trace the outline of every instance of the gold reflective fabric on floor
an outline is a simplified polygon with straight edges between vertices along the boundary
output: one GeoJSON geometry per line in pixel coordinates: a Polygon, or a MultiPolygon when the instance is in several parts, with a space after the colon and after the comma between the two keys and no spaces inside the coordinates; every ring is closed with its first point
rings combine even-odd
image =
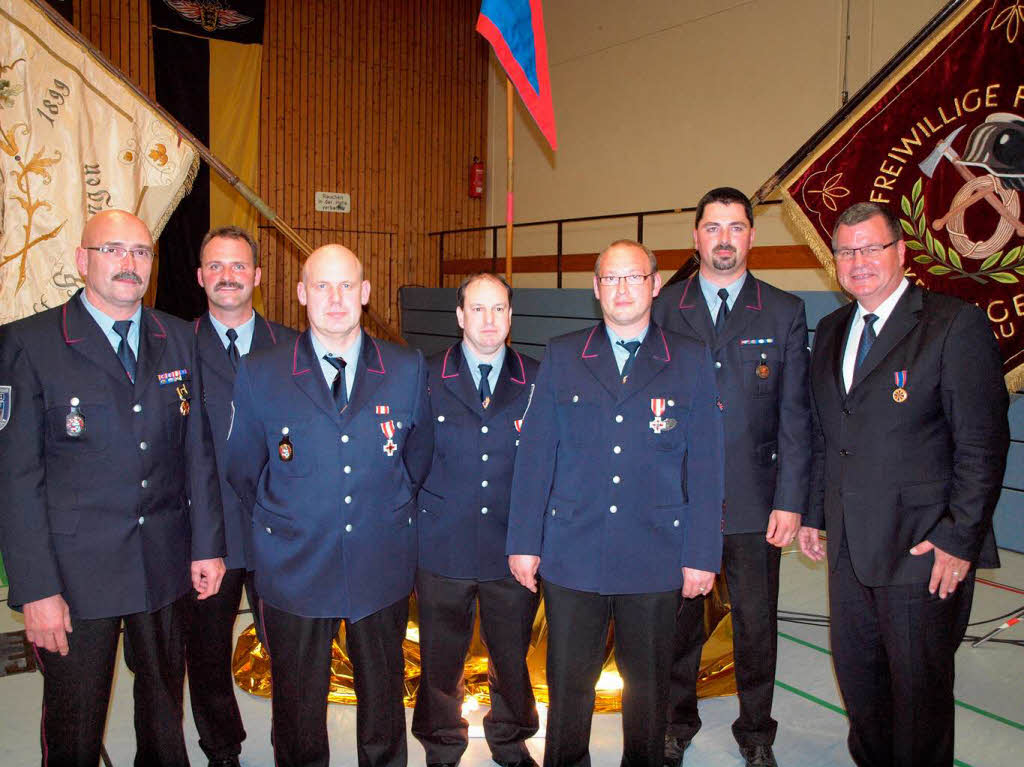
{"type": "MultiPolygon", "coordinates": [[[[721,579],[717,579],[714,591],[706,601],[705,624],[709,637],[703,649],[698,687],[699,698],[735,694],[735,680],[733,672],[732,630],[727,591],[721,579]]],[[[246,692],[265,697],[270,697],[272,687],[269,656],[257,638],[252,625],[239,635],[234,654],[232,668],[236,684],[246,692]]],[[[543,703],[549,702],[546,682],[547,628],[543,601],[534,622],[530,651],[526,659],[537,700],[543,703]]],[[[343,623],[332,645],[331,679],[329,701],[354,705],[355,697],[351,665],[344,651],[345,628],[343,623]]],[[[487,678],[487,655],[476,624],[466,665],[465,678],[466,696],[474,698],[479,705],[489,705],[487,678]]],[[[413,706],[420,676],[419,631],[415,595],[410,600],[410,617],[404,644],[405,668],[405,705],[413,706]]],[[[612,635],[610,630],[606,650],[606,658],[596,690],[595,712],[612,712],[621,710],[621,683],[614,657],[612,635]]]]}

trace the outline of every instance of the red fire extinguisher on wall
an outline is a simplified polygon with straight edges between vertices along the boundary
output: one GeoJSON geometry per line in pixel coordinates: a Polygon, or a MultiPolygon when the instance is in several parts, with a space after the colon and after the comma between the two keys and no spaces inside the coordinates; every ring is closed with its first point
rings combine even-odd
{"type": "Polygon", "coordinates": [[[485,180],[485,172],[484,165],[480,160],[478,156],[474,156],[469,173],[469,198],[480,198],[483,196],[485,180]]]}

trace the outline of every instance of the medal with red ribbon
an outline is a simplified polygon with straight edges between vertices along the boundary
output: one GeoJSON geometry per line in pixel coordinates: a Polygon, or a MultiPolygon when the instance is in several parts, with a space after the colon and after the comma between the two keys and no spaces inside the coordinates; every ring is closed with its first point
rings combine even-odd
{"type": "Polygon", "coordinates": [[[514,422],[514,426],[517,432],[521,432],[522,425],[524,419],[516,419],[514,422]]]}
{"type": "Polygon", "coordinates": [[[905,388],[907,381],[907,371],[903,370],[894,372],[894,378],[896,386],[892,394],[893,401],[900,404],[906,401],[908,397],[908,393],[905,388]]]}
{"type": "Polygon", "coordinates": [[[666,398],[651,398],[651,409],[655,417],[648,425],[655,434],[660,434],[666,427],[666,422],[660,417],[664,414],[666,407],[666,398]]]}
{"type": "Polygon", "coordinates": [[[383,451],[390,457],[396,452],[397,446],[393,439],[395,431],[395,425],[393,420],[388,420],[380,424],[381,429],[387,439],[383,447],[383,451]]]}

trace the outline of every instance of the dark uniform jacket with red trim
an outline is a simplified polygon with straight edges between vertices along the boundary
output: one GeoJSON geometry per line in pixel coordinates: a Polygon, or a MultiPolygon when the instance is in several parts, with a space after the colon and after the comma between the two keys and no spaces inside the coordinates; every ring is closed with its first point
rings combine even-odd
{"type": "Polygon", "coordinates": [[[718,573],[721,563],[723,484],[722,423],[709,352],[703,345],[650,324],[626,383],[622,382],[604,324],[556,338],[549,343],[526,414],[514,472],[506,554],[540,555],[540,577],[567,588],[603,594],[653,593],[682,588],[682,566],[718,573]]]}
{"type": "MultiPolygon", "coordinates": [[[[226,480],[227,436],[231,418],[231,404],[236,371],[232,366],[222,341],[206,313],[194,321],[193,327],[198,343],[199,356],[202,369],[203,395],[213,435],[222,501],[227,552],[224,563],[228,569],[248,568],[251,521],[248,510],[244,510],[241,501],[226,480]]],[[[279,343],[289,347],[298,335],[296,331],[268,320],[256,312],[254,329],[249,353],[272,347],[279,343]]]]}
{"type": "Polygon", "coordinates": [[[61,593],[75,618],[90,619],[153,611],[170,603],[191,589],[190,562],[224,555],[222,516],[212,438],[200,395],[201,379],[192,327],[181,320],[147,308],[142,309],[136,380],[132,385],[108,339],[76,295],[64,305],[9,324],[0,329],[0,385],[10,386],[9,420],[0,432],[0,543],[10,582],[9,600],[12,607],[61,593]],[[85,427],[76,437],[68,423],[73,397],[85,427]],[[183,415],[181,396],[190,398],[187,415],[183,415]]]}
{"type": "Polygon", "coordinates": [[[305,617],[340,617],[356,621],[405,597],[412,591],[417,551],[416,494],[429,466],[433,436],[426,387],[426,366],[421,353],[375,339],[364,332],[353,386],[344,412],[338,413],[307,330],[293,342],[243,356],[235,382],[233,424],[229,430],[226,471],[228,480],[253,516],[251,566],[255,573],[257,591],[266,602],[281,610],[305,617]],[[291,451],[280,449],[286,435],[291,451]]]}
{"type": "Polygon", "coordinates": [[[908,549],[926,539],[944,551],[982,567],[998,567],[999,560],[992,529],[992,518],[1001,488],[1009,442],[1008,403],[999,351],[985,313],[976,306],[943,294],[927,291],[911,283],[890,314],[859,370],[852,389],[846,392],[841,365],[857,303],[842,308],[825,317],[817,327],[811,366],[815,442],[811,503],[805,524],[829,532],[829,564],[835,569],[842,535],[846,536],[850,560],[859,581],[872,587],[929,581],[934,556],[912,556],[908,549]],[[907,395],[893,394],[899,386],[907,395]]]}
{"type": "Polygon", "coordinates": [[[662,326],[709,345],[714,362],[717,387],[724,406],[725,454],[729,463],[724,520],[726,534],[765,532],[772,509],[806,514],[811,460],[811,423],[808,374],[809,354],[804,303],[800,298],[761,281],[748,272],[721,334],[717,336],[697,275],[663,289],[653,305],[652,316],[662,326]]]}
{"type": "Polygon", "coordinates": [[[537,361],[506,348],[503,365],[488,408],[484,409],[464,357],[460,342],[428,359],[428,379],[434,426],[434,448],[432,466],[419,495],[420,519],[420,568],[450,578],[493,580],[510,576],[505,549],[512,476],[522,422],[532,383],[536,380],[537,361]]]}

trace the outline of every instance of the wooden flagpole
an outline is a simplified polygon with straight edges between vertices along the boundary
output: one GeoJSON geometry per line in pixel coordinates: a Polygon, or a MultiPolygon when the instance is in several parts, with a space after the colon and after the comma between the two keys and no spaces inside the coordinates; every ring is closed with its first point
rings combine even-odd
{"type": "Polygon", "coordinates": [[[513,225],[514,205],[514,198],[513,194],[514,184],[514,88],[511,78],[506,77],[506,119],[507,133],[506,148],[507,152],[506,187],[507,191],[506,206],[506,250],[505,269],[506,279],[511,285],[512,281],[512,265],[514,237],[513,225]]]}
{"type": "MultiPolygon", "coordinates": [[[[303,238],[229,168],[186,128],[160,105],[146,94],[60,14],[45,0],[32,0],[33,5],[48,17],[50,21],[86,50],[113,76],[145,103],[173,128],[185,142],[191,145],[198,155],[279,231],[306,257],[314,250],[303,238]]],[[[369,307],[364,307],[363,311],[394,341],[405,345],[404,339],[390,327],[384,319],[369,307]]]]}

